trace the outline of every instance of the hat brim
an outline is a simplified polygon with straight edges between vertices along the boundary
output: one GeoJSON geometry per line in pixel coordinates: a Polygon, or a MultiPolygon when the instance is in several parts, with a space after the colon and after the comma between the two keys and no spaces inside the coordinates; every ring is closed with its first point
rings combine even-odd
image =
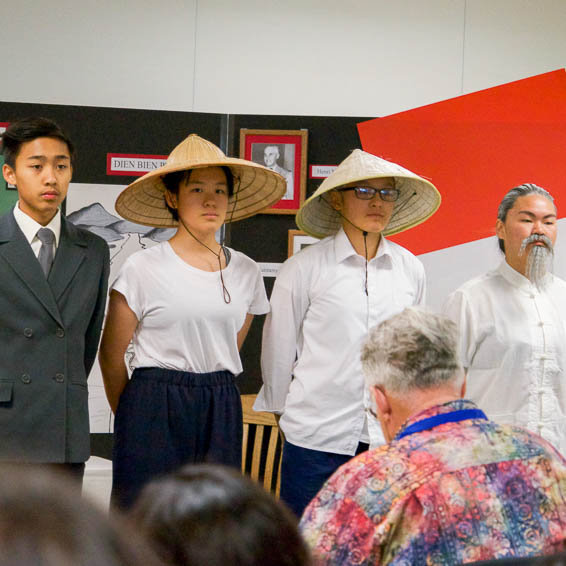
{"type": "Polygon", "coordinates": [[[317,238],[323,238],[337,232],[343,224],[343,218],[333,207],[327,193],[348,184],[378,178],[394,178],[400,194],[395,204],[390,221],[382,233],[386,236],[402,232],[423,222],[435,213],[441,202],[441,195],[434,185],[429,181],[396,164],[359,150],[355,150],[339,166],[335,172],[325,179],[313,195],[304,202],[296,216],[296,224],[305,232],[317,238]]]}
{"type": "Polygon", "coordinates": [[[230,196],[226,218],[227,223],[250,217],[264,210],[279,201],[285,193],[286,187],[285,179],[279,174],[251,161],[227,157],[222,159],[205,162],[186,161],[169,164],[148,173],[131,184],[118,196],[115,207],[118,214],[129,221],[148,226],[162,228],[177,227],[178,223],[173,217],[166,205],[164,195],[166,189],[161,177],[169,173],[207,167],[229,167],[234,176],[234,193],[230,196]]]}

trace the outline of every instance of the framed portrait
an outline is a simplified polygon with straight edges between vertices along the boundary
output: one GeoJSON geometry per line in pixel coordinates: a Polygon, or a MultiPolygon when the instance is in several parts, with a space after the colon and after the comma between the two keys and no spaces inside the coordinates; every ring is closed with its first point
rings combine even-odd
{"type": "Polygon", "coordinates": [[[304,201],[306,192],[307,154],[308,130],[262,130],[240,129],[240,157],[265,166],[282,175],[286,179],[287,189],[282,199],[272,206],[261,212],[273,214],[295,214],[304,201]]]}
{"type": "Polygon", "coordinates": [[[288,231],[288,257],[290,257],[294,254],[306,247],[320,241],[318,238],[311,236],[300,230],[293,229],[288,231]]]}

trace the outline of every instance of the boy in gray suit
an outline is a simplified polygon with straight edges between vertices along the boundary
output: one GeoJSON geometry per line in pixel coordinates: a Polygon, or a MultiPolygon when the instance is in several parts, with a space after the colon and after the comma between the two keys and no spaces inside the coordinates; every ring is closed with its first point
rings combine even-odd
{"type": "Polygon", "coordinates": [[[109,270],[109,248],[103,239],[68,222],[58,209],[67,193],[72,174],[74,151],[72,143],[58,125],[44,118],[26,118],[11,124],[1,137],[5,163],[2,169],[5,180],[17,187],[19,200],[12,210],[0,218],[0,338],[3,350],[0,363],[0,461],[53,464],[70,470],[82,481],[84,465],[90,454],[87,378],[96,355],[104,312],[109,270]]]}

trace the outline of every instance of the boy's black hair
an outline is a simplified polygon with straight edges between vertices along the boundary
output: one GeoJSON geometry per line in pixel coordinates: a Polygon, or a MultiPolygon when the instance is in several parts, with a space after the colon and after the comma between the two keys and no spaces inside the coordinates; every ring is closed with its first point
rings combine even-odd
{"type": "Polygon", "coordinates": [[[71,161],[71,165],[74,165],[75,153],[74,146],[67,134],[54,122],[46,118],[38,117],[26,117],[10,124],[10,125],[2,135],[2,152],[4,156],[4,162],[12,168],[15,169],[15,162],[23,144],[42,137],[58,139],[67,145],[71,161]]]}

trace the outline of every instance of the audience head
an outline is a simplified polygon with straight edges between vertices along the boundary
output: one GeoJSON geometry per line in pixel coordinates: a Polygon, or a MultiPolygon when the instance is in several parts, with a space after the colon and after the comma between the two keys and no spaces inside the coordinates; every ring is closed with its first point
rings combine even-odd
{"type": "Polygon", "coordinates": [[[154,544],[156,550],[166,564],[180,566],[264,566],[302,566],[308,564],[308,552],[299,534],[296,520],[289,511],[258,485],[234,470],[217,466],[203,464],[186,466],[174,474],[153,482],[144,489],[133,511],[133,518],[154,544]]]}
{"type": "Polygon", "coordinates": [[[160,564],[148,544],[125,524],[118,524],[115,517],[111,517],[80,496],[80,491],[71,480],[36,467],[13,466],[0,468],[0,566],[19,566],[23,565],[48,566],[152,566],[160,564]]]}
{"type": "Polygon", "coordinates": [[[377,411],[385,436],[389,440],[408,417],[428,406],[461,397],[464,391],[464,373],[458,358],[457,347],[458,334],[456,325],[446,317],[415,307],[410,307],[373,328],[370,332],[367,340],[362,349],[362,365],[370,395],[377,404],[377,411]]]}

